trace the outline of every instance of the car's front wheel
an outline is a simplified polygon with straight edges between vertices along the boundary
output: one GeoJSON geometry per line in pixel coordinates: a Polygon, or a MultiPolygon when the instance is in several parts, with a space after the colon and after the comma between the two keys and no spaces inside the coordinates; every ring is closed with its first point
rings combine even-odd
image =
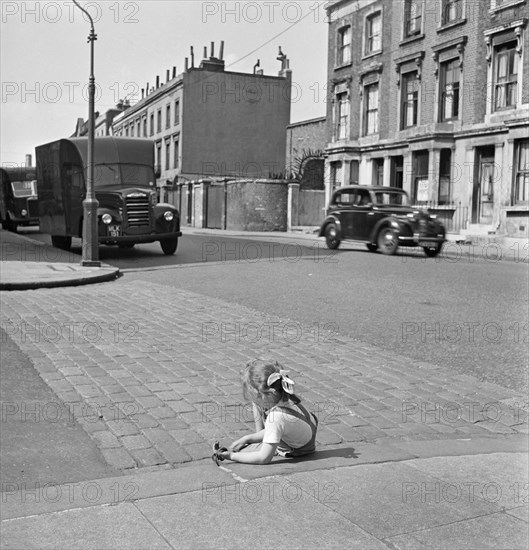
{"type": "Polygon", "coordinates": [[[164,239],[160,241],[160,243],[162,250],[165,255],[171,255],[175,253],[178,245],[178,237],[176,237],[172,239],[164,239]]]}
{"type": "Polygon", "coordinates": [[[326,226],[324,234],[326,242],[328,248],[333,250],[338,248],[341,242],[338,235],[338,228],[335,223],[331,223],[326,226]]]}
{"type": "Polygon", "coordinates": [[[398,246],[398,238],[396,232],[390,227],[384,227],[379,233],[377,238],[377,242],[378,248],[380,252],[386,255],[392,255],[396,253],[398,246]]]}
{"type": "Polygon", "coordinates": [[[436,257],[441,251],[442,247],[442,243],[439,243],[433,246],[423,247],[423,249],[427,257],[436,257]]]}

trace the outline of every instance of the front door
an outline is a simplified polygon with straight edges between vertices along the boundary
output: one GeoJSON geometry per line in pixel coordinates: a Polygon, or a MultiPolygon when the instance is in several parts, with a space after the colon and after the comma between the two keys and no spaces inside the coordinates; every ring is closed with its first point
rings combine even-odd
{"type": "Polygon", "coordinates": [[[494,183],[495,175],[494,148],[488,147],[480,151],[478,161],[477,174],[474,180],[472,211],[472,223],[488,225],[492,224],[493,210],[494,183]]]}

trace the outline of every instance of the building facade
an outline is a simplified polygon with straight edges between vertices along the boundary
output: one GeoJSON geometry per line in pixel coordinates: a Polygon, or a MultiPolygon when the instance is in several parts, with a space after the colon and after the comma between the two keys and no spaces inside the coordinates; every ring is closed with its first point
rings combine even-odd
{"type": "Polygon", "coordinates": [[[354,183],[396,186],[406,190],[415,205],[429,207],[444,220],[450,232],[528,237],[529,165],[529,74],[528,31],[529,3],[524,0],[336,0],[329,3],[328,91],[326,166],[327,200],[335,187],[354,183]]]}
{"type": "Polygon", "coordinates": [[[225,71],[222,43],[219,57],[215,57],[213,43],[209,59],[206,50],[199,66],[195,68],[193,49],[190,64],[186,61],[185,71],[177,76],[175,67],[171,78],[168,70],[165,84],[157,77],[155,86],[143,88],[141,99],[114,119],[113,131],[116,136],[146,137],[155,141],[158,185],[169,185],[184,181],[216,177],[241,178],[267,178],[283,172],[285,167],[286,128],[290,121],[291,72],[286,57],[280,52],[281,69],[278,76],[267,76],[255,66],[253,74],[225,71]]]}

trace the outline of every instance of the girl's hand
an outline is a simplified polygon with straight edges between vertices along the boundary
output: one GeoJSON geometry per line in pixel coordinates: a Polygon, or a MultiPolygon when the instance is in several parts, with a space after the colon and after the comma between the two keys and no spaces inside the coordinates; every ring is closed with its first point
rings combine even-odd
{"type": "Polygon", "coordinates": [[[232,451],[228,450],[229,451],[222,451],[217,453],[218,456],[220,457],[220,455],[223,459],[227,459],[231,460],[231,457],[232,451]]]}
{"type": "Polygon", "coordinates": [[[246,436],[244,436],[239,439],[233,442],[229,447],[229,451],[236,452],[238,451],[247,445],[247,441],[246,436]]]}

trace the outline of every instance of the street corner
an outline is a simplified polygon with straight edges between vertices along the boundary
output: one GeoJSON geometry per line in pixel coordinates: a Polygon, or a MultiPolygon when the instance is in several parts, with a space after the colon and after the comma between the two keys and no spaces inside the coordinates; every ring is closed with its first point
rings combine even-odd
{"type": "Polygon", "coordinates": [[[74,263],[51,263],[16,261],[2,262],[0,273],[0,290],[24,290],[70,286],[74,286],[106,282],[116,280],[120,275],[120,269],[103,263],[99,266],[85,266],[74,263]]]}

